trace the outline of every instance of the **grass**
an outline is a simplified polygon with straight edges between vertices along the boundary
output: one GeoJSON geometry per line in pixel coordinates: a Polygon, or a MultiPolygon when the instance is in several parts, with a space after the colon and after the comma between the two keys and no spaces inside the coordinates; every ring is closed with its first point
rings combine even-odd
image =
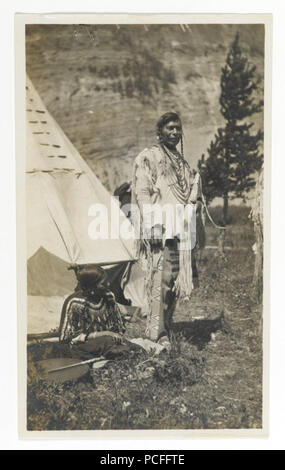
{"type": "MultiPolygon", "coordinates": [[[[125,359],[109,362],[105,368],[94,370],[79,380],[62,384],[47,383],[40,380],[35,364],[36,360],[57,355],[68,355],[67,351],[59,352],[54,345],[36,344],[28,349],[28,430],[155,429],[239,429],[260,428],[262,424],[262,330],[261,306],[252,299],[251,286],[254,257],[251,248],[252,237],[251,226],[249,222],[243,224],[243,238],[239,240],[240,225],[234,223],[230,228],[238,243],[226,252],[226,260],[219,260],[213,250],[205,250],[199,265],[200,287],[194,291],[189,306],[179,305],[175,314],[173,333],[171,339],[171,349],[155,357],[143,351],[133,353],[125,359]]],[[[144,333],[144,320],[139,319],[128,325],[127,335],[135,337],[144,333]]]]}

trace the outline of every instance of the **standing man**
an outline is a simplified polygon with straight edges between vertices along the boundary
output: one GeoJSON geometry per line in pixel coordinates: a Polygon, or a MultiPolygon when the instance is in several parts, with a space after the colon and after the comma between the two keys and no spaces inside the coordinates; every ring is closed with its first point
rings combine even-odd
{"type": "MultiPolygon", "coordinates": [[[[164,218],[161,224],[153,223],[151,216],[151,207],[168,207],[173,208],[173,214],[177,214],[176,208],[189,209],[193,220],[195,215],[195,206],[197,199],[201,197],[201,183],[199,174],[192,171],[183,154],[182,124],[179,116],[172,111],[161,116],[157,123],[156,131],[158,143],[150,148],[142,151],[137,157],[134,164],[132,191],[132,203],[139,209],[140,227],[140,239],[138,245],[138,256],[145,272],[145,293],[148,305],[147,318],[147,334],[150,339],[157,340],[164,335],[168,334],[178,298],[184,299],[189,298],[193,285],[193,275],[191,255],[191,247],[182,243],[181,233],[177,232],[175,223],[164,218]],[[180,142],[181,152],[176,148],[180,142]]],[[[186,238],[190,239],[190,227],[189,216],[186,221],[183,211],[182,221],[186,238]]]]}

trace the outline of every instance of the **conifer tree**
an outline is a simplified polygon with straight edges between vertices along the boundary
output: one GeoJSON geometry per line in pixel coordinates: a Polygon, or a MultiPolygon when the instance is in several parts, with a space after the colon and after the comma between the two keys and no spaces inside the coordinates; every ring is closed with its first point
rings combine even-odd
{"type": "Polygon", "coordinates": [[[221,81],[221,92],[220,99],[221,113],[225,120],[225,125],[217,131],[210,145],[207,158],[203,155],[198,164],[202,176],[204,192],[207,200],[210,201],[216,197],[223,197],[223,224],[227,224],[228,202],[230,197],[244,197],[245,193],[255,184],[254,173],[261,167],[263,156],[260,152],[260,148],[263,138],[263,134],[260,130],[256,133],[252,132],[253,123],[246,120],[262,109],[263,101],[255,102],[253,95],[259,84],[256,74],[256,67],[249,64],[248,59],[243,55],[239,43],[239,34],[237,33],[226,59],[226,65],[222,68],[221,81]]]}

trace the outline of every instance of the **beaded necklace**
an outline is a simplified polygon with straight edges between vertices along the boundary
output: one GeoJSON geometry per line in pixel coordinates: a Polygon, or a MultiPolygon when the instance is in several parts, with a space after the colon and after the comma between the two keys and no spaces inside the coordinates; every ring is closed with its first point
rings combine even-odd
{"type": "Polygon", "coordinates": [[[171,163],[171,171],[167,172],[169,180],[169,185],[173,194],[178,201],[183,204],[187,204],[189,199],[191,190],[190,183],[185,176],[185,171],[186,167],[190,172],[190,168],[188,162],[178,153],[171,152],[170,150],[165,148],[166,147],[161,143],[161,147],[164,153],[169,159],[171,163]]]}

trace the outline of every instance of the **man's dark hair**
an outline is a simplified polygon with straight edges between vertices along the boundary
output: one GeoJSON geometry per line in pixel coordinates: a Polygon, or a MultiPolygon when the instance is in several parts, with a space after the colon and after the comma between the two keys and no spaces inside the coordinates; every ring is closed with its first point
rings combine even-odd
{"type": "Polygon", "coordinates": [[[156,126],[157,135],[160,135],[162,129],[168,122],[173,121],[180,121],[181,123],[181,120],[178,114],[174,112],[168,112],[164,114],[159,118],[159,119],[156,126]]]}

